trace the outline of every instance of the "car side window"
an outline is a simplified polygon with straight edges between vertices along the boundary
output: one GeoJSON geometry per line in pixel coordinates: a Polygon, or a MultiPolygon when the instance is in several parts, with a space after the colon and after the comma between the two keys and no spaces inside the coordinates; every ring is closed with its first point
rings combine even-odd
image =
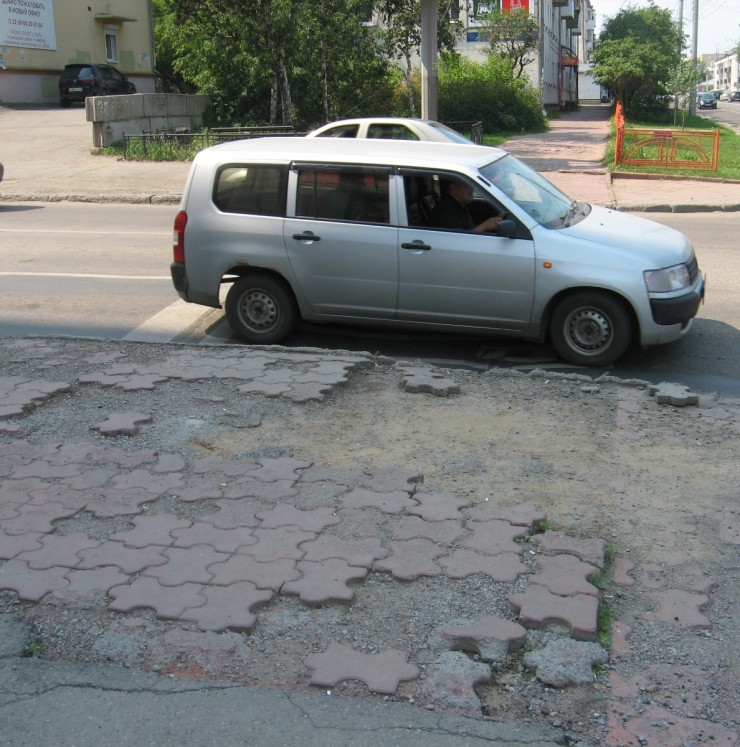
{"type": "Polygon", "coordinates": [[[221,212],[284,217],[287,191],[287,183],[288,167],[281,165],[269,165],[233,164],[221,167],[216,174],[213,196],[213,202],[221,212]]]}
{"type": "Polygon", "coordinates": [[[360,125],[355,124],[351,125],[343,125],[331,128],[319,134],[318,137],[345,138],[353,138],[357,137],[359,126],[360,125]]]}
{"type": "Polygon", "coordinates": [[[413,140],[418,141],[420,138],[407,127],[403,125],[393,124],[369,124],[367,137],[375,139],[384,139],[413,140]]]}
{"type": "Polygon", "coordinates": [[[297,217],[331,220],[344,220],[380,224],[388,224],[390,219],[389,200],[389,174],[387,170],[367,168],[328,168],[310,166],[298,168],[298,182],[296,212],[297,217]]]}

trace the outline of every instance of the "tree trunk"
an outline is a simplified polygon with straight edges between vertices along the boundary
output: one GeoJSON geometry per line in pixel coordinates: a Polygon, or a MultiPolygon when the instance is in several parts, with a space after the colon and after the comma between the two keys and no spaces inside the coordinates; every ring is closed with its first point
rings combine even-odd
{"type": "Polygon", "coordinates": [[[284,49],[280,48],[278,52],[278,80],[280,89],[282,108],[282,124],[292,126],[293,124],[293,107],[292,102],[284,49]]]}
{"type": "Polygon", "coordinates": [[[406,67],[404,74],[407,90],[407,94],[410,117],[416,117],[416,110],[414,94],[412,82],[412,67],[410,55],[406,53],[405,57],[406,61],[406,67]]]}

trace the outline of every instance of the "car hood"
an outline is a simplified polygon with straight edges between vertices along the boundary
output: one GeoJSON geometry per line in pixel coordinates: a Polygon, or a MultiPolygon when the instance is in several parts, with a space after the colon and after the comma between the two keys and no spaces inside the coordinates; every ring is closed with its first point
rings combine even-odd
{"type": "Polygon", "coordinates": [[[648,260],[653,267],[665,267],[689,260],[693,254],[693,248],[690,242],[681,232],[650,220],[592,204],[590,214],[575,225],[561,230],[569,236],[602,245],[607,245],[623,255],[648,260]]]}

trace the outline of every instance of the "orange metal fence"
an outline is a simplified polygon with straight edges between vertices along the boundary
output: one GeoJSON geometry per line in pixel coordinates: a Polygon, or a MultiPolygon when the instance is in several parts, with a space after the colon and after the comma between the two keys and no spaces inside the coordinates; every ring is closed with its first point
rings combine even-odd
{"type": "Polygon", "coordinates": [[[615,155],[615,164],[643,166],[659,166],[665,168],[674,168],[717,171],[718,164],[720,130],[685,130],[630,128],[625,127],[622,107],[618,101],[615,112],[615,121],[617,128],[615,155]]]}

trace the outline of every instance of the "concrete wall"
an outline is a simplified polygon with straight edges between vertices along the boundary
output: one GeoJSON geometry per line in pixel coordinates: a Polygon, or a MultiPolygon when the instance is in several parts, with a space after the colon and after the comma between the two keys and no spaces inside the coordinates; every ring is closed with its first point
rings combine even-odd
{"type": "Polygon", "coordinates": [[[209,103],[208,97],[176,94],[137,94],[118,96],[90,97],[86,99],[86,119],[93,124],[93,147],[103,147],[123,139],[124,134],[132,135],[181,127],[196,128],[202,125],[203,115],[209,103]]]}

